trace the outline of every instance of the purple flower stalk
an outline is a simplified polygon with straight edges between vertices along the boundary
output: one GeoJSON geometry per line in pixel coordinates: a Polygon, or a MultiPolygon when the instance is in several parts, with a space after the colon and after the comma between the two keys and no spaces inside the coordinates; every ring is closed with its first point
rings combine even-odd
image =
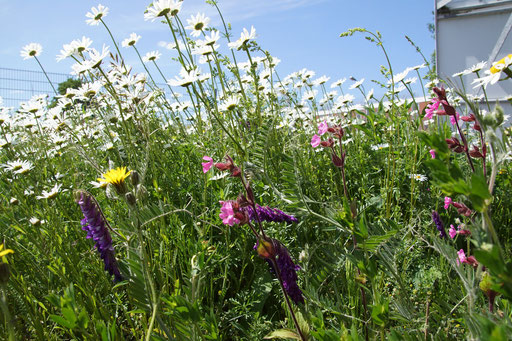
{"type": "MultiPolygon", "coordinates": [[[[271,208],[267,206],[261,206],[256,204],[256,210],[258,214],[260,221],[275,222],[280,222],[295,223],[299,221],[293,216],[287,214],[280,210],[276,208],[271,208]]],[[[250,206],[248,206],[243,209],[248,213],[250,220],[255,220],[254,209],[250,206]]]]}
{"type": "Polygon", "coordinates": [[[442,238],[447,238],[447,236],[443,223],[439,214],[437,211],[433,211],[432,213],[432,217],[433,221],[436,226],[437,230],[439,231],[441,239],[442,238]]]}
{"type": "Polygon", "coordinates": [[[87,239],[94,239],[96,247],[105,264],[104,269],[109,272],[110,275],[114,275],[115,279],[113,280],[116,282],[121,281],[123,278],[119,270],[115,255],[111,237],[102,214],[91,195],[80,190],[78,199],[77,201],[83,213],[84,217],[81,221],[82,229],[87,232],[87,239]]]}
{"type": "Polygon", "coordinates": [[[259,240],[254,247],[260,256],[265,259],[270,266],[272,272],[276,273],[271,257],[273,256],[275,260],[280,273],[284,288],[289,297],[293,300],[295,304],[304,303],[304,299],[301,291],[297,284],[298,277],[296,272],[302,268],[298,265],[294,264],[285,246],[281,244],[278,240],[272,239],[265,249],[259,248],[259,240]],[[267,251],[262,254],[261,250],[267,251]]]}

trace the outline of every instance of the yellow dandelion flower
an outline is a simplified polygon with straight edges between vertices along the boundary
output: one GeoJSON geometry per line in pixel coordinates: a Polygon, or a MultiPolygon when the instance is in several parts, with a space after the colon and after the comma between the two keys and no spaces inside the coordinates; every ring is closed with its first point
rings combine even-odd
{"type": "Polygon", "coordinates": [[[123,195],[126,191],[125,180],[131,173],[131,171],[127,171],[126,167],[117,167],[119,168],[111,169],[102,175],[105,178],[98,178],[97,180],[101,183],[110,184],[114,186],[118,194],[123,195]]]}
{"type": "Polygon", "coordinates": [[[4,246],[4,244],[0,244],[0,257],[3,257],[7,255],[7,254],[14,253],[14,251],[10,249],[7,249],[3,250],[4,246]]]}
{"type": "Polygon", "coordinates": [[[492,67],[490,68],[490,72],[493,74],[500,72],[501,72],[504,67],[508,67],[511,63],[512,58],[512,54],[510,54],[505,57],[494,63],[492,67]]]}

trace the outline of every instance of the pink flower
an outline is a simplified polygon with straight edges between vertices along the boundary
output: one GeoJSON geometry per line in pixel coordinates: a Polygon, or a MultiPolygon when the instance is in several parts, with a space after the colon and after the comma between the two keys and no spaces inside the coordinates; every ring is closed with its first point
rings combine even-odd
{"type": "Polygon", "coordinates": [[[233,206],[232,201],[219,201],[222,205],[221,210],[221,214],[220,212],[219,216],[222,220],[224,224],[231,226],[240,222],[234,215],[235,213],[233,209],[233,206]]]}
{"type": "Polygon", "coordinates": [[[450,225],[449,234],[450,238],[453,239],[454,239],[457,234],[457,231],[453,225],[454,224],[450,225]]]}
{"type": "Polygon", "coordinates": [[[446,209],[450,208],[449,207],[453,202],[451,198],[449,197],[445,197],[444,200],[444,208],[446,209]]]}
{"type": "Polygon", "coordinates": [[[458,265],[460,265],[462,263],[466,262],[467,258],[466,259],[465,253],[463,249],[461,249],[457,252],[458,256],[458,259],[456,260],[458,265]]]}
{"type": "Polygon", "coordinates": [[[426,119],[432,119],[433,116],[436,110],[438,110],[441,103],[437,96],[431,99],[431,103],[429,104],[425,110],[426,115],[425,116],[426,119]]]}
{"type": "Polygon", "coordinates": [[[455,125],[458,120],[459,120],[460,116],[460,114],[458,113],[456,113],[456,116],[450,116],[450,121],[452,125],[455,125]]]}
{"type": "Polygon", "coordinates": [[[318,147],[320,145],[321,141],[321,139],[319,135],[315,134],[315,136],[314,134],[311,140],[311,146],[314,148],[318,147]]]}
{"type": "Polygon", "coordinates": [[[434,148],[433,150],[432,148],[429,152],[433,160],[434,159],[435,159],[436,156],[434,148]]]}
{"type": "Polygon", "coordinates": [[[325,120],[323,122],[318,125],[318,134],[321,136],[327,132],[328,128],[328,126],[325,120]]]}
{"type": "Polygon", "coordinates": [[[207,173],[209,169],[213,166],[213,159],[211,157],[207,156],[203,156],[203,160],[208,161],[202,163],[203,169],[203,173],[207,173]]]}

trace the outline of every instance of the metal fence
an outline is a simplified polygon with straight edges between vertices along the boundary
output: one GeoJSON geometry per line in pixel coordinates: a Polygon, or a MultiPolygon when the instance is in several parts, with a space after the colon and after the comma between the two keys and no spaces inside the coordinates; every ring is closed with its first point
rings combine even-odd
{"type": "MultiPolygon", "coordinates": [[[[54,92],[46,77],[42,71],[35,71],[18,69],[2,68],[0,66],[0,96],[3,100],[3,106],[18,108],[20,102],[29,100],[33,95],[46,94],[53,96],[54,92]]],[[[61,73],[54,73],[50,72],[46,74],[55,87],[57,88],[58,84],[72,77],[70,75],[61,73]]]]}

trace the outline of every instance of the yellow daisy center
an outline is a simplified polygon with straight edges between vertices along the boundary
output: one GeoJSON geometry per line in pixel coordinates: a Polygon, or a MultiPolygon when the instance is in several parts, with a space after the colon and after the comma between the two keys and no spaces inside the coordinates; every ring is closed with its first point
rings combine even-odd
{"type": "Polygon", "coordinates": [[[503,65],[505,65],[505,59],[508,58],[512,58],[512,54],[510,54],[505,57],[501,59],[497,62],[490,68],[490,72],[493,74],[497,73],[502,71],[503,68],[496,68],[496,66],[503,65]]]}

